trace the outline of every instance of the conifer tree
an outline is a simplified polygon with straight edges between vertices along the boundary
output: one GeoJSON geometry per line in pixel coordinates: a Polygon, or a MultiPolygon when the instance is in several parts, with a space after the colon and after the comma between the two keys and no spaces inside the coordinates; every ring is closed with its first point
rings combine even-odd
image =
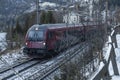
{"type": "Polygon", "coordinates": [[[48,14],[48,23],[55,23],[55,19],[54,19],[52,11],[48,11],[47,16],[48,14]]]}
{"type": "Polygon", "coordinates": [[[21,25],[20,27],[18,20],[16,24],[16,29],[15,29],[18,34],[21,34],[22,32],[22,30],[21,25]]]}
{"type": "Polygon", "coordinates": [[[42,12],[41,16],[41,20],[40,18],[41,21],[41,25],[42,24],[55,23],[55,18],[54,20],[53,12],[51,11],[47,11],[49,12],[42,12]]]}
{"type": "Polygon", "coordinates": [[[40,18],[41,22],[39,23],[44,24],[45,24],[45,18],[46,20],[45,16],[46,18],[46,13],[43,11],[41,15],[41,20],[40,18]]]}

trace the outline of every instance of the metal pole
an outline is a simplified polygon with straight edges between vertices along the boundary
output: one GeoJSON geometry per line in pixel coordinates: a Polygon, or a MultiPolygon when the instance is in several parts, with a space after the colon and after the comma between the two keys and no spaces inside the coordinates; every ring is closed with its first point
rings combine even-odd
{"type": "Polygon", "coordinates": [[[105,28],[105,36],[106,34],[105,38],[107,38],[107,26],[108,28],[107,22],[108,16],[107,18],[108,10],[108,0],[106,0],[106,16],[105,25],[106,23],[105,28]]]}
{"type": "Polygon", "coordinates": [[[40,16],[39,18],[39,0],[36,0],[36,10],[37,14],[36,19],[37,19],[37,23],[38,25],[40,21],[39,20],[40,16]]]}
{"type": "MultiPolygon", "coordinates": [[[[67,17],[66,28],[67,28],[68,28],[68,24],[70,20],[69,21],[70,17],[69,14],[70,14],[68,9],[68,7],[66,11],[67,17]]],[[[67,39],[67,48],[69,46],[68,43],[68,36],[67,39]]],[[[66,34],[67,37],[68,35],[68,29],[67,29],[66,34]]]]}

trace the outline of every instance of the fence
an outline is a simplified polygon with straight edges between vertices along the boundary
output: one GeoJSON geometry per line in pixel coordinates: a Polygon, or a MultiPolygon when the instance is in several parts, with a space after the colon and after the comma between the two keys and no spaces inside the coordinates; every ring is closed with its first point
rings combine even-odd
{"type": "Polygon", "coordinates": [[[105,61],[104,59],[103,64],[101,61],[101,66],[98,68],[100,69],[95,72],[94,73],[91,77],[90,80],[102,80],[100,79],[106,80],[110,80],[109,77],[110,79],[108,69],[110,61],[112,62],[113,69],[114,73],[114,75],[119,75],[118,69],[117,66],[115,57],[116,57],[113,43],[115,43],[115,48],[117,48],[116,34],[119,32],[120,32],[120,26],[118,25],[114,27],[110,35],[109,34],[109,38],[108,41],[109,39],[108,46],[109,44],[108,49],[106,54],[108,55],[105,57],[105,61]]]}

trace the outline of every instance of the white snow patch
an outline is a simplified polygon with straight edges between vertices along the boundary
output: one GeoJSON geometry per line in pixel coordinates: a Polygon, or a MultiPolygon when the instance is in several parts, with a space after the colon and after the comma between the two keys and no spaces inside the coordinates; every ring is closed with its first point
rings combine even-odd
{"type": "Polygon", "coordinates": [[[29,13],[32,12],[36,10],[36,6],[35,5],[33,6],[29,9],[25,11],[25,13],[29,13]]]}
{"type": "Polygon", "coordinates": [[[8,64],[13,64],[14,62],[15,61],[19,59],[21,56],[22,58],[21,54],[17,53],[7,53],[7,54],[2,56],[2,59],[6,60],[6,62],[10,63],[8,64]]]}
{"type": "Polygon", "coordinates": [[[120,76],[114,76],[113,75],[112,80],[120,80],[120,76]]]}
{"type": "Polygon", "coordinates": [[[120,47],[120,35],[116,35],[117,42],[118,46],[119,49],[120,47]]]}
{"type": "Polygon", "coordinates": [[[107,61],[108,61],[110,54],[112,47],[110,44],[105,55],[106,62],[107,61]]]}
{"type": "Polygon", "coordinates": [[[15,64],[16,62],[20,62],[25,60],[28,59],[28,56],[25,55],[18,50],[14,50],[13,52],[5,53],[7,54],[2,54],[0,57],[0,69],[4,67],[3,66],[6,67],[4,66],[9,66],[15,64]],[[2,65],[1,64],[2,62],[2,65]]]}
{"type": "MultiPolygon", "coordinates": [[[[47,9],[45,8],[51,7],[51,8],[59,6],[58,4],[49,2],[42,2],[44,3],[39,3],[40,9],[42,10],[43,9],[47,9]]],[[[29,13],[35,11],[36,9],[36,4],[31,4],[31,8],[25,11],[25,13],[29,13]]]]}
{"type": "Polygon", "coordinates": [[[6,39],[6,34],[8,33],[3,32],[1,33],[0,34],[0,51],[6,49],[6,44],[7,46],[6,39]]]}
{"type": "Polygon", "coordinates": [[[56,7],[56,4],[55,3],[45,2],[39,5],[42,7],[44,7],[48,6],[52,7],[56,7]]]}
{"type": "Polygon", "coordinates": [[[89,80],[93,80],[93,78],[100,72],[98,71],[102,71],[101,70],[104,66],[105,64],[102,62],[100,62],[100,65],[98,69],[92,76],[89,80]]]}

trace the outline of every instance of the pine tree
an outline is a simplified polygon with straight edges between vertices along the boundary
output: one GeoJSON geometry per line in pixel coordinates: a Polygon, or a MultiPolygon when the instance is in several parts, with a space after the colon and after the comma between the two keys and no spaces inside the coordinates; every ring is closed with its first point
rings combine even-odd
{"type": "Polygon", "coordinates": [[[45,24],[48,23],[46,24],[51,23],[55,23],[55,18],[54,20],[53,12],[51,11],[47,11],[49,12],[42,12],[41,17],[40,21],[41,19],[41,24],[45,24]]]}
{"type": "Polygon", "coordinates": [[[29,27],[29,18],[27,17],[25,21],[25,24],[24,33],[26,33],[29,27]]]}
{"type": "Polygon", "coordinates": [[[20,27],[18,20],[16,24],[16,29],[15,29],[18,34],[22,34],[22,30],[21,25],[20,27]]]}
{"type": "Polygon", "coordinates": [[[48,23],[55,23],[55,19],[54,19],[52,11],[48,11],[47,16],[48,14],[48,23]]]}

